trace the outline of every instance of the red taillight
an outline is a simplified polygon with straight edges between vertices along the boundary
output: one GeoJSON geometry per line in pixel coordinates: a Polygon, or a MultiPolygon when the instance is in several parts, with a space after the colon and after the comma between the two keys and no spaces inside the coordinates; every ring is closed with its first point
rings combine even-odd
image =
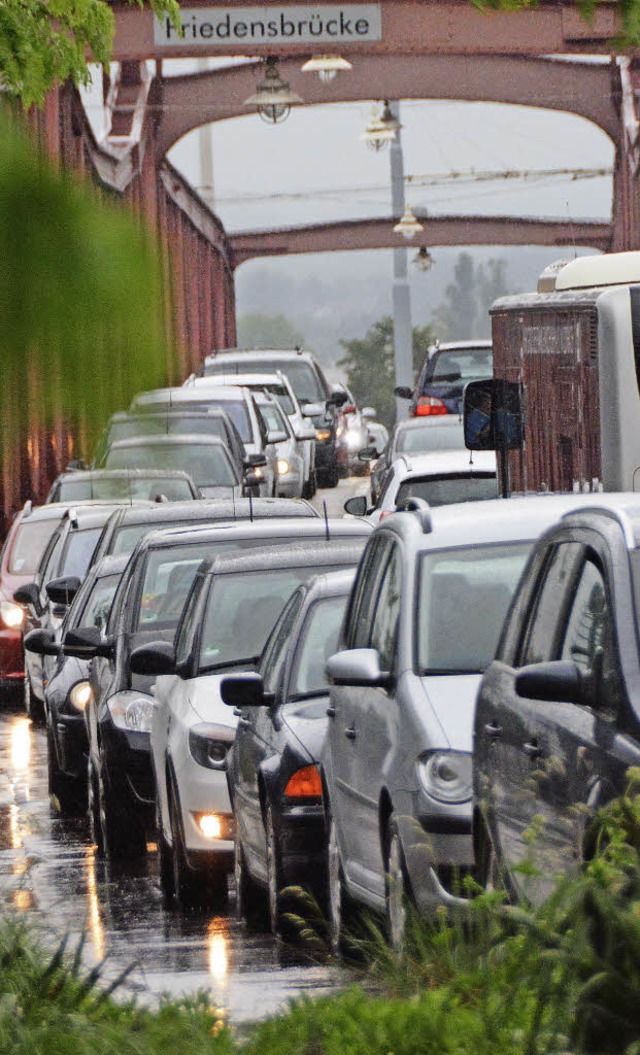
{"type": "Polygon", "coordinates": [[[390,510],[385,510],[381,511],[379,519],[379,522],[396,512],[396,509],[388,509],[390,510]]]}
{"type": "Polygon", "coordinates": [[[446,406],[442,400],[435,397],[424,396],[418,398],[415,410],[415,416],[428,416],[449,414],[449,412],[446,406]]]}
{"type": "Polygon", "coordinates": [[[312,765],[302,768],[295,772],[290,778],[285,788],[285,795],[289,798],[322,798],[322,783],[319,771],[316,766],[312,765]]]}

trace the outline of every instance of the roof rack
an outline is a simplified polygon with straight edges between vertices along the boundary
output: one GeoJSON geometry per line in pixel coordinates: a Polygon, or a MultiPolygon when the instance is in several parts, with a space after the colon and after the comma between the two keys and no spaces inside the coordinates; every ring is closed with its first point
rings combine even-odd
{"type": "Polygon", "coordinates": [[[424,499],[417,497],[410,497],[402,503],[396,506],[396,511],[403,511],[415,513],[421,526],[423,533],[428,534],[433,531],[433,525],[430,506],[424,499]]]}
{"type": "Polygon", "coordinates": [[[33,503],[32,499],[27,499],[24,504],[22,512],[23,512],[23,517],[26,517],[30,515],[33,509],[33,503]]]}

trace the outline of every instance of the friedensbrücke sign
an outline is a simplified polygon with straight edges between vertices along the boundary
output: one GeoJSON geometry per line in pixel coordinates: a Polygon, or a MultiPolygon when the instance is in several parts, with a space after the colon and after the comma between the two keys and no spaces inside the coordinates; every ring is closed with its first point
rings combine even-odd
{"type": "Polygon", "coordinates": [[[320,6],[302,5],[298,6],[187,8],[180,8],[181,35],[166,16],[154,19],[154,39],[156,46],[191,47],[195,45],[212,46],[246,45],[251,48],[285,43],[334,44],[381,41],[381,4],[340,5],[332,4],[320,6]]]}

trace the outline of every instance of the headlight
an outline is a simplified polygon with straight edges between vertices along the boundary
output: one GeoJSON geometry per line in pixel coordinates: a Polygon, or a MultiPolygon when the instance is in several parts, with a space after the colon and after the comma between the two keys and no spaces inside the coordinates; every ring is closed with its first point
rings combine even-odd
{"type": "Polygon", "coordinates": [[[360,435],[354,432],[348,431],[346,435],[345,441],[347,446],[349,450],[353,450],[360,449],[363,444],[360,435]]]}
{"type": "Polygon", "coordinates": [[[288,462],[284,459],[279,459],[277,462],[277,468],[279,476],[283,476],[290,472],[290,467],[288,462]]]}
{"type": "Polygon", "coordinates": [[[156,704],[153,698],[142,693],[126,691],[115,695],[108,700],[108,706],[111,717],[116,727],[123,730],[149,733],[151,729],[151,724],[156,704]]]}
{"type": "Polygon", "coordinates": [[[93,697],[91,687],[88,681],[84,680],[73,685],[69,692],[68,697],[70,704],[77,710],[82,712],[91,701],[93,697]]]}
{"type": "Polygon", "coordinates": [[[316,429],[316,439],[321,442],[329,439],[331,435],[331,431],[329,429],[325,429],[319,428],[321,429],[316,429]]]}
{"type": "Polygon", "coordinates": [[[472,794],[472,759],[469,753],[450,751],[443,751],[432,754],[418,763],[418,773],[421,784],[428,794],[437,801],[445,803],[462,803],[468,801],[472,794]]]}
{"type": "Polygon", "coordinates": [[[259,480],[263,479],[264,475],[263,469],[260,467],[255,467],[251,470],[255,479],[259,480]]]}
{"type": "Polygon", "coordinates": [[[3,599],[0,603],[0,618],[6,627],[10,629],[20,629],[23,625],[25,618],[25,610],[19,605],[3,599]]]}
{"type": "Polygon", "coordinates": [[[189,730],[189,749],[192,756],[197,763],[207,768],[220,771],[226,769],[227,755],[233,742],[235,730],[226,726],[206,723],[202,723],[189,730]]]}

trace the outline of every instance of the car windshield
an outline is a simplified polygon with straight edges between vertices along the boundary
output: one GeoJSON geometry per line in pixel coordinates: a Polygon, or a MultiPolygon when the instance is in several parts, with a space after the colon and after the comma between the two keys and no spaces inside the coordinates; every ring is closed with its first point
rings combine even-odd
{"type": "Polygon", "coordinates": [[[456,420],[455,425],[441,423],[434,418],[433,421],[423,427],[413,427],[401,430],[398,435],[396,448],[398,453],[419,453],[445,449],[465,449],[463,425],[456,420]]]}
{"type": "Polygon", "coordinates": [[[148,551],[138,610],[135,615],[133,623],[134,629],[169,629],[177,625],[197,571],[204,558],[214,555],[219,556],[262,545],[270,546],[291,543],[291,536],[262,539],[222,539],[205,542],[196,542],[173,547],[164,547],[148,551]]]}
{"type": "Polygon", "coordinates": [[[232,487],[239,482],[226,449],[221,445],[207,445],[195,443],[163,443],[148,445],[141,441],[139,445],[118,449],[111,449],[107,456],[107,466],[113,468],[157,468],[178,469],[188,472],[198,486],[225,486],[232,487]]]}
{"type": "MultiPolygon", "coordinates": [[[[174,500],[189,500],[195,495],[188,479],[135,476],[129,477],[100,477],[87,471],[86,479],[77,479],[61,482],[57,500],[69,503],[88,499],[111,500],[149,499],[154,500],[161,495],[174,500]]],[[[141,463],[137,465],[129,464],[129,468],[137,468],[141,463]]],[[[111,468],[121,468],[112,463],[111,468]]],[[[168,468],[165,463],[158,468],[168,468]]]]}
{"type": "Polygon", "coordinates": [[[270,404],[259,404],[260,411],[270,432],[284,432],[288,436],[288,429],[280,407],[272,403],[270,404]]]}
{"type": "Polygon", "coordinates": [[[322,599],[313,604],[306,617],[297,648],[290,688],[290,698],[299,700],[309,696],[328,692],[328,684],[325,669],[327,659],[337,651],[338,639],[346,605],[347,596],[322,599]]]}
{"type": "Polygon", "coordinates": [[[319,377],[311,363],[305,360],[288,360],[266,359],[260,361],[260,369],[266,373],[279,371],[288,378],[294,391],[301,402],[324,402],[326,396],[319,377]]]}
{"type": "Polygon", "coordinates": [[[467,473],[445,474],[410,478],[401,483],[396,496],[395,505],[402,505],[410,498],[415,497],[423,499],[433,506],[449,505],[461,502],[492,499],[498,497],[498,487],[495,473],[467,473]]]}
{"type": "Polygon", "coordinates": [[[114,597],[121,575],[116,573],[96,579],[81,612],[79,612],[75,621],[76,625],[86,627],[92,626],[101,629],[105,627],[114,597]]]}
{"type": "Polygon", "coordinates": [[[295,408],[290,396],[286,389],[282,385],[270,384],[260,386],[274,397],[285,414],[289,416],[295,413],[295,408]]]}
{"type": "Polygon", "coordinates": [[[218,416],[205,414],[197,415],[178,414],[174,411],[165,415],[147,415],[136,417],[112,424],[109,431],[109,443],[138,436],[173,434],[197,434],[216,436],[227,442],[227,429],[224,419],[218,416]]]}
{"type": "Polygon", "coordinates": [[[491,662],[510,601],[532,543],[518,542],[500,545],[477,545],[451,550],[425,553],[420,559],[416,608],[416,665],[420,675],[481,673],[491,662]]]}
{"type": "Polygon", "coordinates": [[[35,576],[43,554],[49,540],[58,526],[59,518],[37,521],[23,521],[18,528],[11,550],[8,563],[8,571],[12,574],[28,576],[35,576]]]}
{"type": "Polygon", "coordinates": [[[128,524],[121,527],[115,532],[109,551],[112,555],[132,553],[140,539],[150,532],[167,528],[177,528],[194,523],[190,518],[183,521],[172,520],[165,523],[155,520],[151,523],[128,524]]]}
{"type": "MultiPolygon", "coordinates": [[[[310,552],[309,562],[305,567],[272,569],[267,573],[263,570],[213,576],[208,596],[200,649],[199,674],[257,659],[261,654],[270,632],[289,598],[298,586],[317,571],[310,552]]],[[[323,566],[322,571],[338,570],[323,566]]]]}
{"type": "Polygon", "coordinates": [[[102,526],[90,528],[70,532],[67,539],[67,544],[61,565],[58,571],[58,576],[76,576],[82,580],[85,576],[98,541],[102,532],[102,526]]]}
{"type": "Polygon", "coordinates": [[[434,364],[428,380],[433,382],[460,381],[464,384],[471,380],[490,378],[493,374],[493,359],[491,349],[476,349],[441,351],[434,356],[434,364]]]}

